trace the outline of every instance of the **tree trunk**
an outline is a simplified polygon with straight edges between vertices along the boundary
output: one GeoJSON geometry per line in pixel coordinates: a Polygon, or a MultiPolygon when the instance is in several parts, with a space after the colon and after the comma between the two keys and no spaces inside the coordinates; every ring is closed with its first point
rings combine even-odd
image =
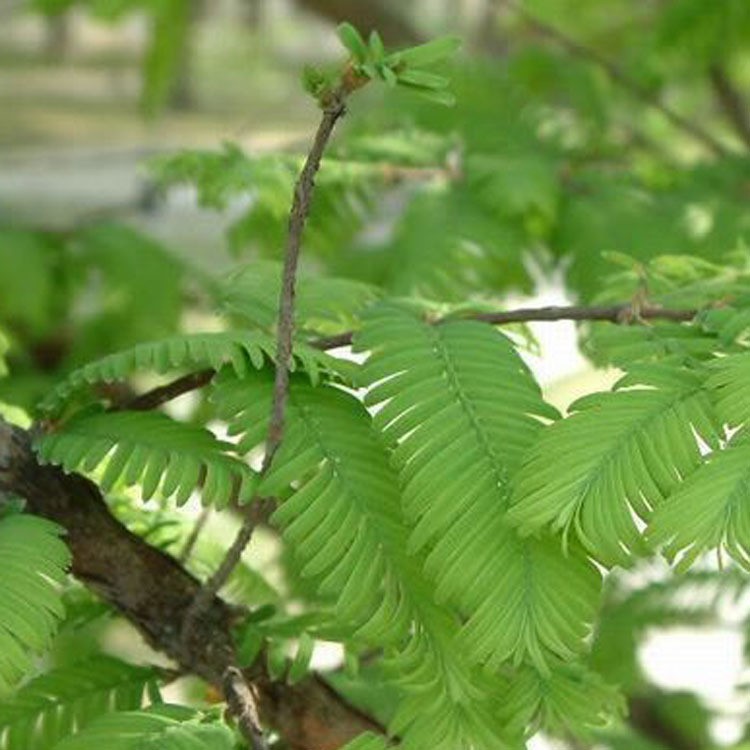
{"type": "Polygon", "coordinates": [[[298,6],[336,24],[345,21],[350,21],[365,35],[376,29],[382,36],[387,44],[408,44],[424,40],[422,34],[403,16],[393,11],[380,0],[361,0],[357,3],[350,0],[297,0],[298,6]]]}

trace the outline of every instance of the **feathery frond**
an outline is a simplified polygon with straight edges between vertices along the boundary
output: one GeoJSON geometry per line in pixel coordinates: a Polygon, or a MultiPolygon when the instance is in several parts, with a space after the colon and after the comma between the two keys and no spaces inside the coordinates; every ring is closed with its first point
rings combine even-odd
{"type": "Polygon", "coordinates": [[[41,461],[62,466],[67,471],[91,472],[107,461],[99,484],[104,492],[109,492],[121,479],[126,486],[140,485],[143,498],[148,499],[159,490],[164,498],[174,497],[178,505],[186,502],[192,492],[200,488],[204,502],[223,509],[233,499],[246,503],[253,497],[256,476],[249,466],[232,455],[235,446],[217,439],[206,429],[178,422],[159,412],[123,412],[107,413],[79,413],[58,429],[41,437],[34,445],[41,461]]]}
{"type": "Polygon", "coordinates": [[[743,432],[735,436],[726,448],[714,451],[702,463],[655,511],[647,530],[647,535],[654,545],[665,545],[665,553],[671,560],[680,556],[678,571],[687,569],[703,551],[724,547],[731,557],[746,569],[750,569],[750,460],[750,442],[743,432]]]}
{"type": "Polygon", "coordinates": [[[652,512],[702,460],[696,433],[707,442],[714,442],[721,429],[699,376],[691,371],[653,367],[640,369],[620,381],[615,391],[586,396],[571,406],[571,416],[545,429],[528,454],[516,479],[508,518],[524,533],[535,532],[546,526],[569,533],[572,528],[590,553],[605,565],[629,564],[635,555],[644,554],[647,548],[635,517],[647,522],[652,512]],[[564,461],[551,461],[550,456],[565,456],[564,461]]]}
{"type": "Polygon", "coordinates": [[[4,692],[27,673],[31,665],[32,654],[40,652],[49,646],[58,624],[65,614],[59,590],[65,579],[70,557],[68,549],[60,538],[62,531],[58,526],[45,519],[27,515],[10,515],[0,519],[0,640],[0,691],[4,692]]]}
{"type": "Polygon", "coordinates": [[[59,740],[82,729],[96,717],[107,712],[139,709],[147,693],[156,688],[156,673],[154,669],[131,665],[109,656],[97,655],[85,661],[56,668],[33,679],[0,704],[0,749],[5,750],[48,750],[59,740]]]}
{"type": "Polygon", "coordinates": [[[502,710],[510,726],[517,726],[519,731],[528,736],[541,727],[556,734],[587,727],[605,726],[613,717],[624,714],[624,699],[615,688],[609,685],[597,674],[578,664],[555,663],[550,673],[542,673],[530,666],[523,667],[509,679],[509,689],[505,694],[502,710]]]}
{"type": "MultiPolygon", "coordinates": [[[[145,370],[163,374],[187,367],[210,367],[218,369],[228,362],[240,376],[249,370],[261,368],[275,358],[275,342],[272,336],[261,331],[241,331],[240,330],[179,335],[158,341],[142,343],[124,351],[111,354],[75,370],[42,401],[38,408],[46,414],[55,413],[80,389],[92,384],[122,381],[136,371],[145,370]]],[[[336,361],[324,353],[303,344],[297,344],[294,349],[293,366],[300,367],[307,372],[313,381],[317,381],[321,372],[333,369],[336,361]]]]}
{"type": "Polygon", "coordinates": [[[233,732],[226,725],[195,710],[175,705],[156,705],[145,710],[112,713],[100,716],[79,733],[64,739],[54,746],[53,750],[139,750],[148,747],[166,750],[233,750],[236,746],[233,732]]]}
{"type": "MultiPolygon", "coordinates": [[[[331,277],[302,277],[298,279],[295,308],[296,325],[298,329],[324,333],[331,333],[352,328],[359,313],[370,303],[381,295],[375,286],[348,279],[331,277]]],[[[280,291],[281,269],[280,264],[269,262],[255,262],[232,274],[223,286],[223,307],[227,312],[237,314],[250,325],[271,330],[276,324],[280,291]]]]}
{"type": "MultiPolygon", "coordinates": [[[[504,748],[505,731],[498,721],[491,680],[460,658],[457,618],[433,604],[429,583],[422,577],[418,561],[407,553],[408,533],[401,518],[397,482],[365,409],[354,397],[332,386],[313,387],[297,378],[291,384],[284,441],[258,492],[262,494],[286,496],[290,485],[296,489],[273,516],[284,527],[284,536],[304,561],[304,573],[317,579],[322,592],[335,596],[339,621],[351,624],[355,639],[395,649],[391,666],[394,677],[408,690],[391,730],[403,738],[403,747],[413,749],[468,750],[469,746],[504,748]]],[[[228,419],[230,434],[242,435],[239,446],[248,451],[263,442],[274,383],[262,373],[252,373],[241,380],[225,369],[218,380],[213,397],[220,416],[228,419]]]]}
{"type": "Polygon", "coordinates": [[[750,352],[748,351],[715,359],[707,367],[708,375],[706,382],[706,388],[711,392],[716,404],[716,409],[721,419],[729,425],[736,427],[747,424],[750,419],[750,352]]]}
{"type": "Polygon", "coordinates": [[[546,651],[568,659],[578,651],[595,613],[600,575],[576,550],[566,557],[548,540],[523,541],[505,520],[509,497],[509,483],[525,451],[542,427],[542,419],[554,419],[558,413],[543,401],[539,389],[509,340],[486,324],[460,321],[431,326],[398,306],[385,304],[369,312],[355,348],[371,352],[363,371],[363,382],[369,387],[364,403],[377,409],[374,420],[392,454],[401,479],[405,515],[415,524],[409,540],[409,550],[426,552],[425,572],[436,582],[436,598],[456,604],[468,617],[462,635],[462,646],[473,659],[496,667],[508,657],[520,662],[528,657],[544,666],[546,651]]]}

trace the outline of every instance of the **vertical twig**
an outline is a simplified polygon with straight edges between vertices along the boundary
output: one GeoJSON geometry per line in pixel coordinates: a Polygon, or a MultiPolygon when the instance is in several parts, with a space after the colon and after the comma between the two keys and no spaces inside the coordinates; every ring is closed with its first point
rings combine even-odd
{"type": "Polygon", "coordinates": [[[190,533],[178,555],[177,560],[183,564],[189,559],[204,528],[210,517],[211,511],[210,507],[204,507],[196,520],[190,533]]]}
{"type": "MultiPolygon", "coordinates": [[[[309,213],[317,174],[325,151],[337,123],[346,112],[345,101],[347,96],[360,82],[345,77],[344,82],[324,101],[323,114],[310,151],[296,183],[290,216],[279,302],[275,376],[272,406],[265,454],[260,474],[265,475],[269,470],[283,439],[293,341],[296,277],[304,229],[309,213]]],[[[189,650],[191,633],[196,622],[211,603],[238,563],[253,534],[258,521],[266,514],[268,501],[256,497],[237,535],[218,568],[196,595],[185,617],[182,636],[184,648],[189,650]]],[[[237,668],[230,666],[224,673],[224,692],[228,705],[245,737],[250,741],[254,750],[263,750],[267,748],[251,688],[237,668]]]]}

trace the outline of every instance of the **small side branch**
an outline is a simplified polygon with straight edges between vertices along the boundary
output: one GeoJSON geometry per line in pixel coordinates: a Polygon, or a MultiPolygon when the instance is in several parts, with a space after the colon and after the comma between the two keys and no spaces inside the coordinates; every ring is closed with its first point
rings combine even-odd
{"type": "Polygon", "coordinates": [[[266,750],[267,746],[263,734],[257,707],[259,696],[253,693],[253,689],[248,683],[240,670],[233,666],[229,666],[224,672],[222,686],[230,713],[234,716],[243,735],[250,740],[253,750],[266,750]]]}
{"type": "MultiPolygon", "coordinates": [[[[503,325],[527,322],[555,322],[569,320],[583,322],[605,321],[620,324],[625,322],[633,303],[622,303],[608,306],[555,306],[536,308],[521,308],[513,310],[462,315],[460,319],[481,321],[496,325],[503,325]]],[[[208,384],[215,373],[213,370],[206,370],[181,377],[164,386],[143,394],[129,403],[139,408],[154,408],[187,392],[203,387],[208,384]]],[[[646,320],[662,319],[677,322],[689,322],[697,315],[698,309],[664,308],[657,306],[647,306],[639,310],[639,319],[646,320]]],[[[348,331],[331,336],[315,339],[309,343],[317,349],[328,350],[351,345],[354,331],[348,331]]],[[[438,324],[459,318],[450,317],[433,321],[438,324]]],[[[129,404],[120,408],[135,408],[129,404]]]]}
{"type": "Polygon", "coordinates": [[[719,63],[711,66],[709,73],[710,80],[718,102],[726,117],[745,146],[750,150],[750,111],[746,102],[730,78],[728,73],[719,63]]]}
{"type": "Polygon", "coordinates": [[[204,507],[196,520],[190,533],[178,555],[177,559],[181,564],[185,564],[189,559],[211,515],[211,507],[204,507]]]}
{"type": "Polygon", "coordinates": [[[189,373],[167,384],[151,390],[126,402],[118,407],[119,409],[135,411],[141,411],[152,410],[189,392],[200,389],[208,385],[215,374],[215,369],[208,368],[200,371],[189,373]]]}
{"type": "Polygon", "coordinates": [[[677,112],[662,101],[659,96],[630,77],[618,66],[594,50],[573,39],[557,28],[541,20],[527,10],[516,0],[497,0],[502,4],[510,8],[522,18],[526,24],[539,34],[548,39],[571,55],[587,61],[604,71],[610,78],[636,98],[648,106],[660,112],[673,126],[689,135],[718,157],[725,157],[729,153],[726,147],[710,133],[694,122],[677,112]]]}

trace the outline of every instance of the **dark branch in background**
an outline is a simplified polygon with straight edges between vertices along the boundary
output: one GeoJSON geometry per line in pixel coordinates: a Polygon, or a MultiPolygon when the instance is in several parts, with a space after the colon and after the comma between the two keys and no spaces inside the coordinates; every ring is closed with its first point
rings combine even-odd
{"type": "Polygon", "coordinates": [[[155,388],[120,405],[119,409],[138,411],[152,410],[186,393],[202,388],[208,384],[215,374],[215,370],[209,368],[199,371],[189,373],[165,385],[155,388]]]}
{"type": "MultiPolygon", "coordinates": [[[[297,5],[337,25],[345,21],[351,22],[366,36],[375,29],[381,34],[387,45],[406,44],[414,44],[425,40],[423,36],[402,14],[391,9],[388,4],[382,0],[368,0],[364,2],[353,2],[349,0],[297,0],[297,5]]],[[[408,4],[404,4],[400,7],[408,8],[408,4]]]]}
{"type": "Polygon", "coordinates": [[[567,320],[578,321],[600,321],[616,323],[630,323],[636,320],[661,319],[676,322],[687,322],[693,319],[698,311],[694,309],[672,309],[655,306],[646,306],[634,311],[632,303],[622,303],[617,305],[584,307],[574,306],[554,306],[539,308],[524,308],[511,311],[507,311],[471,314],[470,318],[496,325],[538,321],[546,322],[567,320]]]}
{"type": "MultiPolygon", "coordinates": [[[[470,314],[445,318],[433,322],[438,324],[452,320],[474,320],[499,325],[528,322],[589,321],[602,321],[616,323],[631,323],[632,303],[623,303],[609,306],[556,306],[537,308],[521,308],[516,310],[470,314]]],[[[136,409],[155,408],[186,393],[203,387],[211,381],[215,371],[210,369],[182,376],[163,386],[145,393],[120,407],[124,409],[136,409]]],[[[692,309],[673,309],[647,305],[637,311],[637,319],[646,320],[662,319],[677,322],[687,322],[693,319],[699,311],[692,309]]],[[[328,350],[351,345],[354,332],[348,331],[336,335],[315,339],[309,343],[319,349],[328,350]]]]}
{"type": "MultiPolygon", "coordinates": [[[[52,520],[64,528],[72,556],[72,574],[133,624],[151,647],[176,661],[181,671],[199,676],[220,690],[228,670],[234,676],[236,657],[230,632],[231,616],[228,606],[215,596],[195,623],[190,650],[183,648],[182,627],[187,611],[200,589],[200,582],[170,556],[148,544],[113,517],[96,485],[79,474],[67,474],[57,467],[40,465],[31,447],[29,434],[0,420],[0,491],[24,498],[27,511],[52,520]]],[[[245,672],[256,690],[261,720],[278,731],[289,750],[334,750],[365,731],[384,732],[382,727],[339,696],[320,677],[312,676],[294,685],[274,682],[266,671],[263,657],[245,672]]],[[[241,688],[237,688],[240,699],[237,710],[253,710],[241,688]]],[[[227,695],[227,702],[237,699],[234,684],[227,695]]],[[[240,721],[248,718],[234,712],[240,721]]]]}
{"type": "Polygon", "coordinates": [[[713,64],[708,72],[716,97],[726,116],[745,146],[750,150],[750,109],[730,78],[728,73],[720,64],[713,64]]]}
{"type": "Polygon", "coordinates": [[[659,709],[658,704],[646,697],[631,696],[628,701],[628,709],[629,723],[645,737],[656,741],[662,746],[671,750],[701,750],[703,743],[687,735],[684,731],[670,723],[659,709]]]}
{"type": "Polygon", "coordinates": [[[729,155],[728,149],[711,134],[703,128],[674,110],[662,101],[659,95],[646,88],[628,75],[618,66],[594,50],[573,39],[557,28],[538,18],[514,0],[496,0],[499,5],[503,5],[511,9],[523,19],[525,23],[539,34],[545,37],[570,54],[593,64],[605,72],[610,78],[640,101],[658,111],[674,126],[700,142],[717,156],[724,157],[729,155]]]}
{"type": "Polygon", "coordinates": [[[204,507],[196,520],[190,533],[178,555],[177,559],[181,564],[185,564],[190,557],[201,534],[211,515],[211,507],[204,507]]]}

